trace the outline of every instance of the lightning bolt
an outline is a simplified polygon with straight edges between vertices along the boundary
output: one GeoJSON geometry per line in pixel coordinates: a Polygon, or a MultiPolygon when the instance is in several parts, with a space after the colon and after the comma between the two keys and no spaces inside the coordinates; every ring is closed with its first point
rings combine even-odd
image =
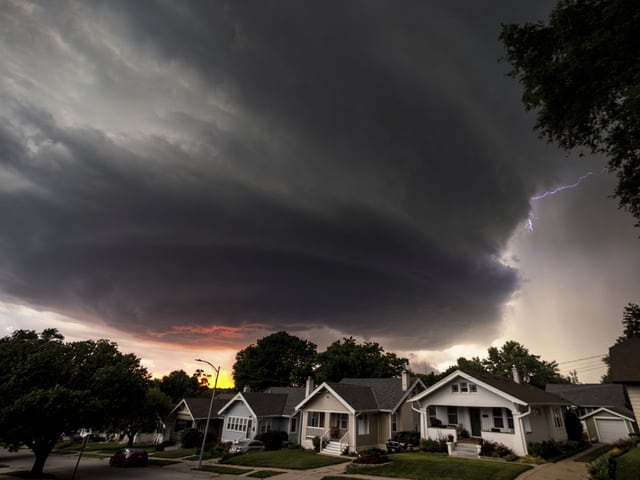
{"type": "MultiPolygon", "coordinates": [[[[564,190],[577,188],[585,179],[593,175],[601,175],[607,171],[607,168],[602,168],[599,173],[595,173],[590,171],[581,176],[573,183],[565,185],[561,185],[551,190],[545,191],[544,193],[531,197],[529,201],[535,201],[543,199],[547,197],[552,196],[564,190]]],[[[525,224],[525,230],[529,232],[533,232],[534,228],[534,223],[535,217],[531,214],[530,214],[525,224]]]]}

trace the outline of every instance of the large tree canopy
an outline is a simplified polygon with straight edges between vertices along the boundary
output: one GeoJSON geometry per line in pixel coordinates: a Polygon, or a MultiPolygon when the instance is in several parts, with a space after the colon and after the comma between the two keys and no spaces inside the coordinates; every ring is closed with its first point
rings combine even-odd
{"type": "Polygon", "coordinates": [[[46,460],[58,438],[65,432],[82,428],[115,428],[130,424],[134,412],[138,415],[138,408],[146,407],[145,398],[149,384],[149,375],[135,355],[119,353],[116,344],[106,340],[65,343],[63,337],[56,330],[48,329],[39,335],[33,331],[18,330],[11,335],[0,339],[0,396],[0,442],[10,445],[26,444],[35,453],[35,460],[31,472],[41,474],[46,460]]]}
{"type": "Polygon", "coordinates": [[[618,174],[618,183],[615,192],[621,207],[629,211],[636,219],[640,220],[640,61],[640,3],[632,0],[560,0],[551,13],[548,23],[532,23],[503,25],[500,37],[506,47],[506,58],[513,67],[511,75],[520,80],[524,90],[522,98],[526,110],[535,110],[537,115],[536,127],[541,136],[567,150],[579,147],[608,156],[610,169],[618,174]]]}
{"type": "Polygon", "coordinates": [[[531,354],[527,348],[517,341],[508,341],[500,348],[492,347],[488,349],[486,358],[473,357],[469,360],[463,357],[457,358],[457,363],[440,374],[433,373],[421,376],[427,385],[431,385],[458,369],[479,372],[486,372],[513,379],[513,370],[515,366],[520,381],[544,389],[547,383],[570,383],[576,381],[575,375],[567,377],[560,375],[557,362],[541,360],[539,355],[531,354]]]}
{"type": "Polygon", "coordinates": [[[328,381],[338,381],[344,378],[381,378],[399,376],[407,366],[408,360],[393,353],[386,352],[378,343],[372,342],[357,343],[353,337],[344,338],[329,345],[325,352],[318,354],[315,374],[317,382],[328,381]]]}
{"type": "Polygon", "coordinates": [[[248,385],[252,390],[260,391],[272,386],[299,386],[303,385],[307,377],[311,375],[316,355],[316,345],[311,342],[289,334],[283,330],[258,340],[255,345],[251,345],[237,353],[235,363],[233,367],[233,377],[236,388],[241,389],[248,385]]]}
{"type": "Polygon", "coordinates": [[[171,372],[167,375],[163,376],[161,380],[156,380],[155,383],[160,390],[165,394],[170,397],[172,403],[176,403],[183,398],[194,397],[198,395],[200,389],[198,379],[196,375],[190,376],[183,370],[176,370],[171,372]]]}

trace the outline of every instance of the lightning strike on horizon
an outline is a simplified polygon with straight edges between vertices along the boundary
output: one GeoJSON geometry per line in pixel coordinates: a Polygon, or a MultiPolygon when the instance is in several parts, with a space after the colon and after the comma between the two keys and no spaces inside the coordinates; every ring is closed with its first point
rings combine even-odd
{"type": "MultiPolygon", "coordinates": [[[[594,172],[590,171],[583,175],[578,178],[574,183],[566,185],[561,185],[551,190],[545,192],[539,195],[534,196],[530,198],[530,201],[536,201],[547,197],[552,196],[562,191],[569,189],[577,188],[582,182],[584,180],[594,174],[594,172]]],[[[525,224],[525,230],[529,232],[533,232],[534,228],[533,220],[536,218],[531,214],[530,214],[525,224]]],[[[601,175],[608,170],[604,168],[596,175],[601,175]]]]}

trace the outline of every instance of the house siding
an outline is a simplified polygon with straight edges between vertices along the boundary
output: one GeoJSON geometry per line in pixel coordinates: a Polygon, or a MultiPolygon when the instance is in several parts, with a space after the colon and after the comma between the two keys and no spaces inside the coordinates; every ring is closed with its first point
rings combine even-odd
{"type": "Polygon", "coordinates": [[[251,439],[255,438],[256,432],[256,423],[257,419],[251,415],[251,413],[246,404],[240,401],[236,401],[225,411],[224,423],[222,433],[222,441],[227,442],[231,441],[234,442],[246,438],[251,439]],[[236,431],[227,429],[228,423],[230,417],[237,417],[246,418],[250,420],[247,431],[236,431]]]}
{"type": "Polygon", "coordinates": [[[640,419],[640,385],[630,384],[626,384],[626,391],[636,420],[640,419]]]}

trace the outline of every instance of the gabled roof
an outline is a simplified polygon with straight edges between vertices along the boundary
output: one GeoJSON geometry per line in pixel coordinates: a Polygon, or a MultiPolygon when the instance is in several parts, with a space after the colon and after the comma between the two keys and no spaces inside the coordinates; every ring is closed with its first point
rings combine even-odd
{"type": "Polygon", "coordinates": [[[371,411],[393,411],[398,408],[417,384],[424,386],[420,380],[413,379],[408,390],[403,392],[401,379],[387,378],[347,378],[337,382],[324,382],[313,391],[310,395],[297,405],[295,409],[300,409],[305,403],[323,390],[327,390],[332,394],[349,410],[353,413],[371,411]]]}
{"type": "Polygon", "coordinates": [[[560,396],[574,405],[581,407],[625,407],[626,403],[623,385],[619,384],[548,384],[545,389],[546,391],[560,396]]]}
{"type": "Polygon", "coordinates": [[[618,383],[640,383],[640,337],[634,337],[610,347],[609,352],[612,381],[618,383]]]}
{"type": "Polygon", "coordinates": [[[293,406],[304,396],[304,389],[296,388],[272,388],[265,392],[241,392],[237,394],[220,408],[218,413],[222,415],[234,402],[240,401],[246,404],[246,405],[256,417],[288,417],[295,413],[293,406]]]}
{"type": "Polygon", "coordinates": [[[607,412],[615,416],[623,418],[627,420],[635,423],[635,419],[633,414],[630,410],[623,407],[611,407],[609,408],[603,407],[588,413],[579,418],[583,420],[589,417],[598,415],[604,412],[607,412]]]}
{"type": "Polygon", "coordinates": [[[408,400],[412,402],[419,400],[448,384],[457,377],[461,377],[470,382],[475,383],[498,395],[508,399],[513,402],[523,405],[568,405],[569,403],[558,396],[533,386],[527,384],[517,383],[507,378],[483,372],[476,372],[460,370],[456,370],[446,377],[430,387],[425,391],[408,400]]]}
{"type": "Polygon", "coordinates": [[[402,378],[347,378],[343,379],[338,383],[364,386],[368,386],[372,390],[379,409],[393,411],[397,409],[415,388],[417,384],[425,388],[423,383],[415,377],[410,377],[409,382],[409,388],[406,390],[402,390],[402,378]]]}
{"type": "Polygon", "coordinates": [[[177,403],[175,407],[171,410],[170,415],[178,411],[181,406],[184,406],[193,420],[206,419],[209,411],[210,403],[212,406],[211,411],[211,418],[215,418],[218,417],[217,412],[232,398],[234,394],[228,393],[220,393],[214,397],[212,405],[211,403],[211,397],[184,398],[177,403]]]}
{"type": "Polygon", "coordinates": [[[287,397],[285,404],[283,408],[283,415],[292,416],[295,412],[295,407],[298,403],[304,399],[305,392],[305,388],[285,387],[271,387],[265,392],[268,393],[284,394],[288,396],[287,397]]]}

